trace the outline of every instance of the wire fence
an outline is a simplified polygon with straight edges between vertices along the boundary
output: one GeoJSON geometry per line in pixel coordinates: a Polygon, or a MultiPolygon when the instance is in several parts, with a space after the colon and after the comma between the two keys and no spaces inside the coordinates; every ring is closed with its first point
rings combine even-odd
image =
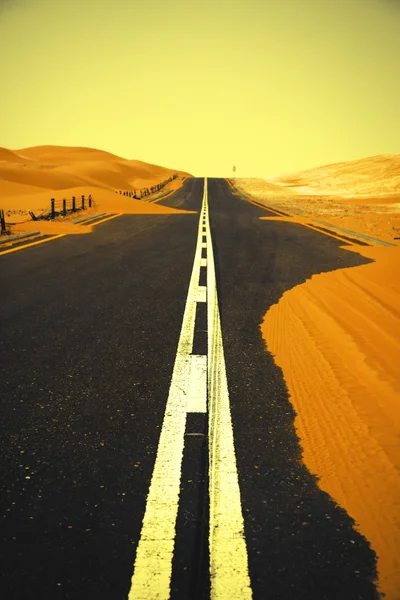
{"type": "MultiPolygon", "coordinates": [[[[59,216],[67,216],[68,213],[74,213],[92,207],[93,199],[90,193],[87,200],[83,194],[80,199],[74,196],[70,198],[65,198],[58,200],[51,198],[50,207],[36,216],[33,211],[29,211],[32,220],[53,219],[59,216]]],[[[176,172],[174,175],[163,181],[153,186],[144,188],[124,191],[119,190],[119,194],[133,198],[141,199],[159,191],[170,182],[179,177],[176,172]]],[[[4,210],[0,210],[0,234],[2,235],[7,233],[4,210]]]]}
{"type": "Polygon", "coordinates": [[[90,193],[87,199],[83,194],[79,200],[75,195],[70,198],[64,198],[60,200],[56,200],[55,198],[51,198],[50,204],[50,208],[43,211],[38,215],[36,215],[31,211],[28,212],[33,220],[53,219],[59,216],[66,216],[71,213],[75,213],[92,207],[93,201],[91,194],[90,193]]]}
{"type": "MultiPolygon", "coordinates": [[[[143,188],[139,190],[136,189],[127,191],[119,190],[119,194],[133,198],[138,199],[148,196],[162,189],[165,185],[178,177],[178,174],[174,174],[174,175],[158,184],[149,188],[147,187],[143,188]]],[[[118,193],[118,191],[115,192],[118,193]]]]}
{"type": "Polygon", "coordinates": [[[0,212],[0,233],[1,235],[6,234],[6,225],[5,221],[4,210],[1,209],[0,212]]]}

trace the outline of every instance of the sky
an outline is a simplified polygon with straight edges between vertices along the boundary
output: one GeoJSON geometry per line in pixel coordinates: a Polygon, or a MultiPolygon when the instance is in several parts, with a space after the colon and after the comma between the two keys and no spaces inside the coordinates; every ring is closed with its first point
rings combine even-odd
{"type": "Polygon", "coordinates": [[[0,0],[0,146],[15,150],[38,145],[91,146],[120,156],[185,171],[197,177],[268,177],[347,160],[400,152],[400,0],[85,0],[0,0]]]}

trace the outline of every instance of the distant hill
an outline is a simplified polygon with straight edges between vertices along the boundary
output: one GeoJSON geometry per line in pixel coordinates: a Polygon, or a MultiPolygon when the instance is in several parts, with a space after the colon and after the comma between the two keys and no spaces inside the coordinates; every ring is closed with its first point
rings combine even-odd
{"type": "Polygon", "coordinates": [[[19,184],[24,187],[23,193],[27,193],[27,187],[32,187],[32,193],[47,189],[56,190],[72,188],[78,186],[87,185],[114,191],[115,189],[129,190],[134,188],[149,187],[168,178],[176,173],[181,177],[194,177],[190,174],[177,169],[151,164],[138,160],[128,160],[108,152],[92,148],[44,145],[14,150],[0,148],[0,165],[1,193],[7,194],[6,186],[8,182],[11,193],[15,196],[19,184]]]}
{"type": "Polygon", "coordinates": [[[368,196],[374,195],[383,197],[400,194],[400,154],[384,154],[356,160],[341,162],[322,166],[315,168],[279,176],[266,178],[266,182],[281,186],[281,188],[289,188],[296,193],[309,194],[339,195],[343,197],[368,196]]]}

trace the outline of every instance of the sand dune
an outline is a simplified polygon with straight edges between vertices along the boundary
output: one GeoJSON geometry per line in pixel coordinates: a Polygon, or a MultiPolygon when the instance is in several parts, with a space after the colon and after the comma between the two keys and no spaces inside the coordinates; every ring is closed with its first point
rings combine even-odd
{"type": "Polygon", "coordinates": [[[400,154],[374,156],[356,161],[342,162],[292,174],[260,179],[231,179],[237,189],[254,197],[258,202],[292,214],[312,219],[320,219],[341,227],[391,242],[400,236],[400,154]]]}
{"type": "MultiPolygon", "coordinates": [[[[303,284],[285,293],[279,303],[270,308],[261,327],[266,346],[282,369],[297,416],[295,423],[303,450],[303,458],[309,469],[320,477],[320,485],[351,515],[378,555],[379,585],[388,600],[400,600],[400,567],[396,543],[400,535],[400,412],[399,408],[400,388],[400,289],[399,248],[353,248],[376,261],[363,266],[316,275],[303,284]]],[[[37,228],[36,222],[26,220],[26,211],[46,209],[50,199],[92,194],[94,202],[93,212],[172,214],[182,212],[115,194],[115,189],[131,189],[154,185],[172,175],[176,171],[136,160],[126,160],[96,149],[42,146],[13,151],[0,148],[0,208],[7,209],[21,231],[37,228]]],[[[318,218],[391,241],[400,235],[400,216],[396,204],[400,202],[400,155],[385,155],[348,163],[340,163],[277,178],[233,180],[239,189],[250,194],[262,203],[309,218],[318,218]]],[[[64,223],[45,223],[47,233],[87,233],[91,229],[64,223]]],[[[176,189],[182,184],[180,177],[167,185],[168,189],[176,189]]],[[[181,177],[189,174],[176,170],[181,177]]]]}
{"type": "Polygon", "coordinates": [[[11,163],[20,163],[22,164],[27,162],[26,158],[17,154],[17,152],[6,149],[7,148],[0,147],[0,163],[4,162],[11,163]]]}
{"type": "MultiPolygon", "coordinates": [[[[279,302],[267,311],[260,329],[267,347],[282,370],[297,417],[295,423],[303,452],[303,459],[310,471],[319,477],[319,486],[328,493],[353,517],[360,532],[368,539],[378,558],[379,587],[387,600],[400,600],[400,563],[397,546],[400,534],[400,248],[343,246],[349,251],[355,251],[374,260],[371,264],[316,275],[283,295],[279,302]]],[[[262,203],[298,216],[281,218],[286,221],[303,223],[318,219],[395,243],[400,236],[400,177],[400,155],[386,155],[322,167],[301,173],[263,180],[238,180],[238,187],[262,203]]]]}
{"type": "Polygon", "coordinates": [[[272,183],[285,188],[290,188],[297,193],[308,194],[319,194],[339,196],[343,198],[361,198],[365,196],[369,198],[374,197],[378,198],[385,197],[387,201],[400,202],[400,154],[389,154],[385,155],[379,155],[362,159],[336,163],[298,172],[265,179],[268,183],[272,183]]]}
{"type": "MultiPolygon", "coordinates": [[[[91,194],[94,203],[92,209],[85,211],[85,215],[97,212],[140,214],[182,214],[189,211],[181,211],[134,199],[114,193],[119,190],[126,191],[140,190],[145,187],[149,188],[168,179],[176,173],[178,177],[167,184],[163,190],[177,190],[182,184],[182,177],[193,177],[186,172],[146,163],[139,160],[128,160],[104,151],[90,148],[55,146],[38,146],[18,150],[0,149],[0,208],[5,211],[7,223],[11,223],[12,233],[38,229],[38,223],[32,220],[27,211],[32,211],[36,214],[48,209],[52,197],[59,203],[64,198],[71,199],[73,195],[79,200],[83,194],[86,198],[91,194]]],[[[41,223],[41,228],[49,233],[66,232],[76,233],[78,229],[69,222],[78,215],[70,215],[45,224],[41,223]]]]}
{"type": "Polygon", "coordinates": [[[0,192],[3,198],[7,195],[7,182],[53,190],[66,189],[82,185],[94,185],[112,190],[119,189],[128,190],[143,187],[149,187],[168,178],[175,173],[181,176],[192,176],[182,171],[149,164],[136,160],[127,160],[107,152],[95,149],[51,146],[40,146],[13,151],[1,148],[0,179],[1,183],[0,192]]]}
{"type": "Polygon", "coordinates": [[[303,450],[303,459],[310,471],[320,477],[319,485],[355,519],[359,531],[367,538],[378,557],[379,586],[389,600],[400,600],[400,560],[398,550],[400,535],[400,280],[394,268],[400,261],[400,248],[379,248],[373,247],[356,251],[377,261],[363,266],[315,275],[308,281],[285,293],[279,302],[266,313],[261,329],[267,347],[283,371],[292,403],[297,413],[295,424],[303,450]]]}

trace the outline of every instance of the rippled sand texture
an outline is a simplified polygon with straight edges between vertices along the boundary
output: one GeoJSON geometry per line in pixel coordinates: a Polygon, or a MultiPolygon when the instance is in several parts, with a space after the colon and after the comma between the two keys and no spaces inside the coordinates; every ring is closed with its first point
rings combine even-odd
{"type": "Polygon", "coordinates": [[[378,557],[379,587],[387,596],[384,600],[399,600],[400,594],[400,412],[400,248],[374,248],[356,249],[376,262],[361,266],[318,275],[284,294],[279,303],[269,309],[262,324],[262,333],[268,349],[282,369],[297,416],[295,422],[303,451],[303,459],[310,471],[320,477],[320,487],[327,492],[355,519],[358,529],[370,542],[378,557]]]}

